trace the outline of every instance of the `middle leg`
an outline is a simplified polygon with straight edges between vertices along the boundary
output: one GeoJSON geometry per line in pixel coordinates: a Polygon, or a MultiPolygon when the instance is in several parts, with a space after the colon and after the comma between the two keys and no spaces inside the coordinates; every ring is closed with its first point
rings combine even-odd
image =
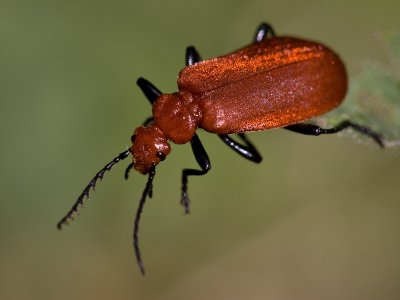
{"type": "Polygon", "coordinates": [[[200,170],[196,169],[184,169],[182,172],[182,185],[181,204],[184,206],[186,214],[190,212],[190,202],[187,191],[188,187],[188,176],[194,176],[192,175],[198,176],[205,175],[211,168],[211,164],[208,156],[197,134],[195,134],[190,142],[192,149],[194,155],[197,162],[201,169],[200,170]]]}
{"type": "Polygon", "coordinates": [[[227,135],[218,135],[221,140],[228,146],[237,153],[243,157],[247,159],[256,163],[260,163],[262,160],[262,158],[260,154],[244,133],[239,133],[238,136],[245,144],[246,145],[243,145],[237,142],[227,135]]]}

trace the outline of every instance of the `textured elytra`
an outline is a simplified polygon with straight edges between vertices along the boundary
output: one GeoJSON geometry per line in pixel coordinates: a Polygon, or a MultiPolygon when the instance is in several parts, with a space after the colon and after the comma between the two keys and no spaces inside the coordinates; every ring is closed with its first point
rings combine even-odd
{"type": "Polygon", "coordinates": [[[344,99],[347,89],[347,77],[344,65],[338,56],[327,47],[318,43],[287,37],[275,37],[261,42],[257,42],[230,54],[201,62],[185,68],[181,71],[178,80],[178,85],[181,93],[190,94],[188,106],[197,109],[201,115],[198,126],[210,132],[222,134],[261,130],[294,124],[322,114],[338,106],[344,99]]]}

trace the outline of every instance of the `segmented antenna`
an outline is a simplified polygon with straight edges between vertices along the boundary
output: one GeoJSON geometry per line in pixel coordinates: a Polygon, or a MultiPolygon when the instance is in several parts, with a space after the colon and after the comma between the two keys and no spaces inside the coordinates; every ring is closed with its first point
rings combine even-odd
{"type": "Polygon", "coordinates": [[[135,219],[134,223],[133,238],[133,244],[135,252],[136,259],[139,267],[142,274],[145,275],[145,271],[143,262],[141,256],[141,254],[139,246],[139,238],[138,236],[140,219],[147,196],[151,197],[153,181],[154,177],[156,173],[155,166],[153,166],[149,174],[147,182],[144,190],[137,210],[135,219]]]}
{"type": "Polygon", "coordinates": [[[89,193],[91,189],[95,190],[95,188],[97,181],[102,179],[106,171],[110,171],[112,167],[120,161],[124,159],[131,153],[129,149],[121,153],[110,162],[101,169],[93,178],[85,188],[72,207],[64,217],[57,223],[57,227],[59,230],[62,229],[62,226],[68,224],[68,221],[73,219],[74,213],[77,213],[80,206],[83,206],[83,202],[85,198],[89,198],[89,193]]]}

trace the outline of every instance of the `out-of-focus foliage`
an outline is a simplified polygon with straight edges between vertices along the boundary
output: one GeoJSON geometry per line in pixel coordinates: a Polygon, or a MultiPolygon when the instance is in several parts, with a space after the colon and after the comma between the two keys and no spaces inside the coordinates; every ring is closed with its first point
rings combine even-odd
{"type": "MultiPolygon", "coordinates": [[[[400,146],[400,34],[399,30],[393,30],[383,33],[377,33],[375,36],[386,55],[386,61],[378,62],[372,59],[364,63],[359,74],[350,79],[350,85],[348,94],[343,104],[336,109],[320,118],[316,121],[326,126],[332,126],[340,122],[341,120],[348,119],[371,128],[385,137],[385,147],[400,146]]],[[[347,135],[352,131],[348,130],[347,135]]]]}

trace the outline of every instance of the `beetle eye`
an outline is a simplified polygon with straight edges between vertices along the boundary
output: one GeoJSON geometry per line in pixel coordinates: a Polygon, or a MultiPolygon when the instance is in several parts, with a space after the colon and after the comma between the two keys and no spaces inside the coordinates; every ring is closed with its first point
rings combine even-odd
{"type": "Polygon", "coordinates": [[[156,155],[160,160],[161,161],[165,160],[166,156],[165,154],[159,151],[159,152],[156,153],[156,155]]]}
{"type": "Polygon", "coordinates": [[[136,136],[135,134],[131,136],[131,142],[134,143],[136,136]]]}

